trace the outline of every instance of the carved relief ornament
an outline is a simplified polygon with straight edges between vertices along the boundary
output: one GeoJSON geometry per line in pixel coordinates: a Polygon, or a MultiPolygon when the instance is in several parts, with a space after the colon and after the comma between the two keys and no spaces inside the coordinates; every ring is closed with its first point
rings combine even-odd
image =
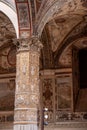
{"type": "Polygon", "coordinates": [[[16,46],[18,50],[16,51],[23,51],[28,50],[35,51],[39,52],[40,50],[43,46],[38,37],[34,36],[30,37],[32,38],[23,38],[17,39],[13,39],[13,42],[16,46]]]}

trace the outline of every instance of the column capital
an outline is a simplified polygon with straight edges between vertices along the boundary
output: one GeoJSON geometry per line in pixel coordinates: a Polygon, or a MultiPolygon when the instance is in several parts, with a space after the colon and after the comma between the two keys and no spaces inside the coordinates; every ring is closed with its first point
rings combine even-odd
{"type": "Polygon", "coordinates": [[[33,51],[40,51],[43,47],[43,45],[37,36],[32,36],[30,39],[30,50],[33,51]]]}
{"type": "Polygon", "coordinates": [[[16,46],[19,52],[20,51],[30,50],[35,51],[40,51],[40,50],[43,46],[38,37],[37,36],[33,36],[29,38],[27,38],[13,39],[13,42],[16,46]]]}
{"type": "Polygon", "coordinates": [[[29,50],[29,45],[30,39],[28,38],[20,38],[18,39],[13,39],[13,42],[16,46],[18,50],[16,51],[22,51],[29,50]]]}

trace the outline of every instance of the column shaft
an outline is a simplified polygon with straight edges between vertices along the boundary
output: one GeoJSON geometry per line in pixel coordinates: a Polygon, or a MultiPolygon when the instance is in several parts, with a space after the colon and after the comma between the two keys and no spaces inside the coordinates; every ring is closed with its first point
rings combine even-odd
{"type": "Polygon", "coordinates": [[[39,56],[40,51],[39,42],[36,41],[38,40],[32,40],[32,39],[25,44],[26,41],[24,40],[19,43],[20,44],[19,49],[17,55],[16,75],[16,83],[15,98],[15,102],[14,119],[14,130],[38,130],[38,107],[40,95],[39,90],[39,56]]]}

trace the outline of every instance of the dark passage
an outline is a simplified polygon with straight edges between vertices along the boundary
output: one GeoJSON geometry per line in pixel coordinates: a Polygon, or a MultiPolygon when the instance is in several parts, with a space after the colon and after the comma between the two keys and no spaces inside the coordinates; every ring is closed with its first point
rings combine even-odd
{"type": "Polygon", "coordinates": [[[87,112],[87,49],[83,49],[79,51],[79,56],[78,54],[79,58],[79,63],[78,68],[79,66],[79,71],[78,76],[79,74],[78,78],[79,82],[79,86],[77,87],[79,87],[76,100],[75,111],[80,112],[87,112]]]}
{"type": "Polygon", "coordinates": [[[85,49],[83,49],[79,51],[79,67],[80,81],[80,88],[82,89],[83,88],[87,88],[87,50],[85,49]]]}

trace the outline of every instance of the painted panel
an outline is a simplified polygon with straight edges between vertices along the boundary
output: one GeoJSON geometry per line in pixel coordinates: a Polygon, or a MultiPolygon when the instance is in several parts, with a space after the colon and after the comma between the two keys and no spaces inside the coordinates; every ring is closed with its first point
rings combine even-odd
{"type": "Polygon", "coordinates": [[[51,79],[44,79],[43,84],[43,101],[44,107],[49,108],[47,109],[52,109],[53,107],[53,101],[52,103],[53,98],[53,94],[52,81],[51,79]]]}
{"type": "Polygon", "coordinates": [[[72,84],[71,76],[66,76],[62,75],[56,79],[57,92],[58,98],[57,103],[58,101],[57,105],[58,104],[57,108],[58,106],[58,110],[63,109],[71,109],[71,82],[72,84]]]}
{"type": "Polygon", "coordinates": [[[28,4],[26,3],[18,3],[17,5],[18,11],[19,21],[19,25],[21,29],[30,29],[30,24],[29,13],[28,4]]]}
{"type": "Polygon", "coordinates": [[[15,89],[15,81],[13,80],[9,81],[11,82],[0,83],[0,111],[10,111],[14,109],[14,97],[15,91],[14,93],[15,89]]]}

